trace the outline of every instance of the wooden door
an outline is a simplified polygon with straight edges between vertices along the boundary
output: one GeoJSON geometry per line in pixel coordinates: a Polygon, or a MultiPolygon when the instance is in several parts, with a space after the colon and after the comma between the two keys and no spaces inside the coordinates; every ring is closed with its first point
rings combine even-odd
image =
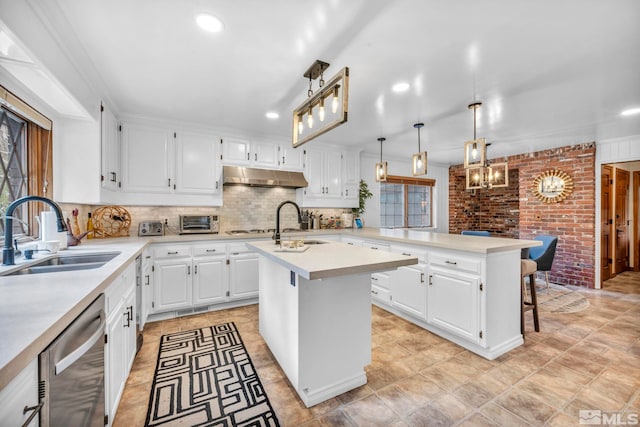
{"type": "Polygon", "coordinates": [[[640,171],[635,171],[633,174],[633,213],[632,224],[634,224],[631,242],[631,246],[635,248],[634,255],[634,271],[640,271],[640,229],[639,225],[640,215],[640,208],[639,204],[640,200],[640,171]]]}
{"type": "Polygon", "coordinates": [[[630,178],[630,173],[622,169],[616,168],[615,179],[615,218],[614,222],[615,226],[615,273],[617,274],[626,271],[629,265],[629,249],[628,216],[628,193],[630,178]]]}
{"type": "Polygon", "coordinates": [[[601,246],[601,282],[606,281],[612,277],[612,267],[611,269],[612,259],[611,232],[613,221],[611,208],[613,192],[612,194],[613,172],[612,167],[608,165],[603,165],[601,176],[601,236],[600,240],[601,246]]]}

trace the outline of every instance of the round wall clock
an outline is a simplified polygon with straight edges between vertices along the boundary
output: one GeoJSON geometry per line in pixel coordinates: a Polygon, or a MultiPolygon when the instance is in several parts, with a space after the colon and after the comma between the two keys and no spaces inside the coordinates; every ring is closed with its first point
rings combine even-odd
{"type": "Polygon", "coordinates": [[[555,203],[563,201],[573,190],[573,180],[567,173],[557,170],[549,170],[539,175],[534,179],[533,186],[533,190],[536,197],[545,203],[555,203]]]}

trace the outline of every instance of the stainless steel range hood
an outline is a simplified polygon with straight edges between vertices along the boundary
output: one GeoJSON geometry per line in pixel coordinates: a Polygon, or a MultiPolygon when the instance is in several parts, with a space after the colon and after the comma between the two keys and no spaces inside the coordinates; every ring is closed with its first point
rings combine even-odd
{"type": "Polygon", "coordinates": [[[298,188],[303,188],[309,186],[302,172],[297,172],[276,170],[252,168],[233,166],[223,166],[223,181],[224,185],[244,185],[260,187],[275,187],[298,188]]]}

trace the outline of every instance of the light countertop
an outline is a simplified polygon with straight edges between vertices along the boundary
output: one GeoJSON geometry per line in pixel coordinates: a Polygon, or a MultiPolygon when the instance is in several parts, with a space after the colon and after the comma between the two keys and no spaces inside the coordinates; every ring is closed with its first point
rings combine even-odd
{"type": "MultiPolygon", "coordinates": [[[[222,233],[217,235],[171,235],[139,238],[131,237],[85,240],[78,246],[60,252],[66,255],[94,252],[118,251],[122,253],[98,269],[17,276],[0,276],[0,390],[51,342],[117,277],[122,273],[127,265],[151,243],[183,243],[199,241],[253,241],[252,244],[275,248],[269,233],[257,234],[229,235],[222,233]]],[[[360,229],[315,230],[287,233],[283,233],[283,237],[303,237],[309,239],[331,235],[340,235],[366,239],[371,239],[488,254],[492,252],[511,250],[541,245],[539,241],[465,236],[411,230],[366,228],[360,229]]],[[[398,258],[373,259],[371,251],[366,251],[366,260],[362,258],[359,248],[344,245],[344,250],[349,250],[349,257],[338,255],[338,247],[342,250],[343,245],[331,244],[308,248],[306,252],[309,256],[304,262],[298,253],[279,253],[281,260],[290,258],[290,267],[306,278],[327,277],[348,271],[355,272],[359,263],[369,264],[372,270],[380,270],[398,268],[392,264],[385,266],[384,262],[406,262],[413,265],[413,259],[405,256],[384,253],[398,258]]],[[[24,262],[20,257],[15,267],[0,266],[0,274],[20,267],[24,262]]],[[[34,258],[34,262],[45,257],[39,253],[34,258]]]]}
{"type": "Polygon", "coordinates": [[[249,247],[254,249],[259,253],[293,271],[297,274],[309,280],[363,273],[370,273],[378,271],[393,270],[399,267],[418,263],[418,258],[382,251],[373,251],[369,249],[336,242],[309,245],[305,252],[278,252],[279,246],[272,241],[256,241],[248,243],[249,247]]]}

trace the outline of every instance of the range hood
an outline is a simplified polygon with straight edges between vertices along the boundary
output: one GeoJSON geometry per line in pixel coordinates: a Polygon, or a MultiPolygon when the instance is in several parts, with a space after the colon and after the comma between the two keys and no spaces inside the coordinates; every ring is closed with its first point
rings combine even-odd
{"type": "Polygon", "coordinates": [[[260,187],[273,187],[302,188],[307,187],[308,183],[302,172],[296,172],[266,169],[239,167],[237,166],[223,166],[223,185],[244,185],[260,187]]]}

